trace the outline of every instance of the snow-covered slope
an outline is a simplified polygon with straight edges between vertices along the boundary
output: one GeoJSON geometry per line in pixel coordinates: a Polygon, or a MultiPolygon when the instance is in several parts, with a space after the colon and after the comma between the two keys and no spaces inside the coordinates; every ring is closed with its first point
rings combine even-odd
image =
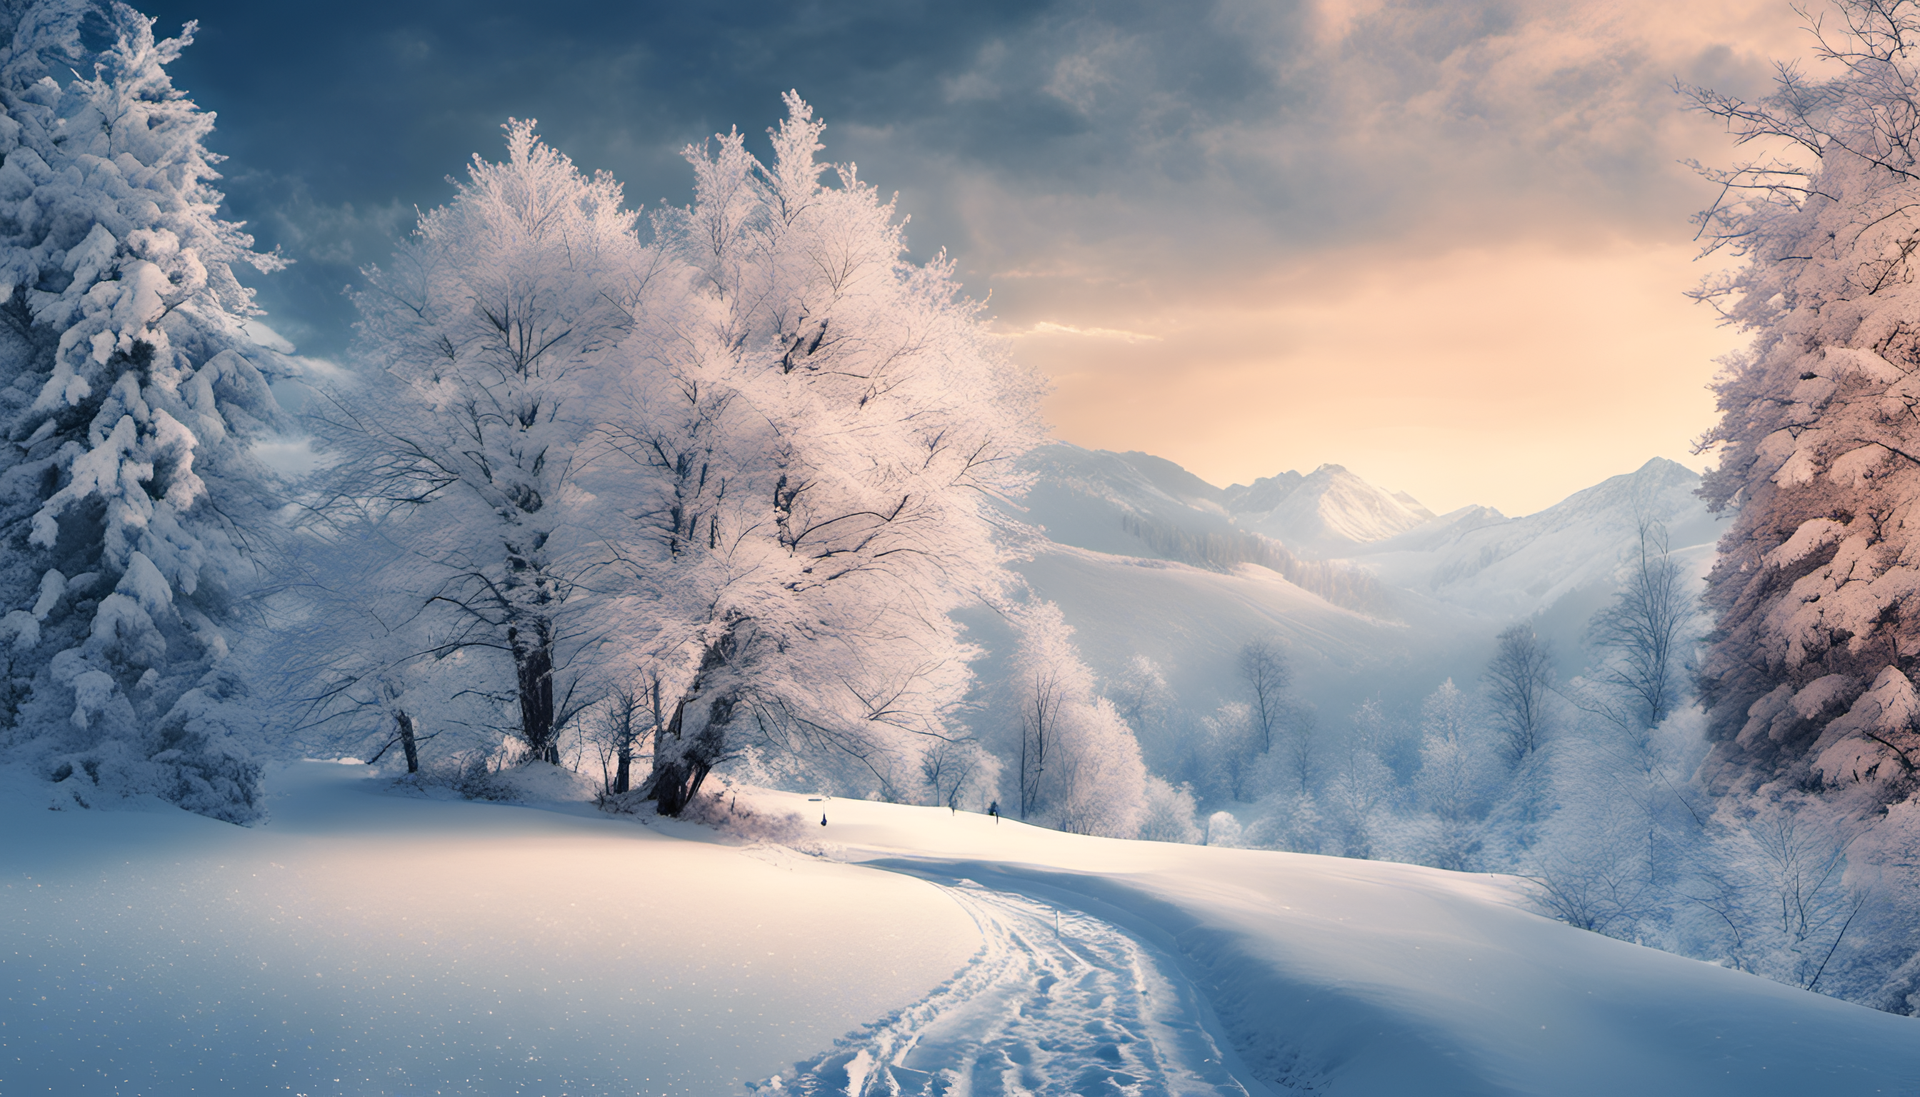
{"type": "Polygon", "coordinates": [[[1120,454],[1057,443],[1038,449],[1024,463],[1036,479],[1015,513],[1019,519],[1039,529],[1051,543],[1118,555],[1148,557],[1157,555],[1144,540],[1123,528],[1123,516],[1146,518],[1194,533],[1225,532],[1234,527],[1217,490],[1173,463],[1138,453],[1120,454]]]}
{"type": "MultiPolygon", "coordinates": [[[[1239,647],[1256,636],[1279,636],[1295,666],[1294,693],[1333,721],[1342,720],[1363,698],[1380,697],[1391,705],[1411,705],[1447,678],[1470,683],[1482,673],[1499,629],[1527,617],[1559,650],[1563,678],[1582,672],[1585,622],[1608,600],[1643,519],[1656,523],[1690,567],[1705,570],[1721,525],[1696,498],[1697,473],[1659,458],[1526,517],[1509,518],[1488,507],[1465,507],[1436,518],[1334,466],[1216,490],[1171,462],[1139,453],[1116,454],[1056,444],[1033,455],[1036,483],[1019,516],[1036,528],[1029,560],[1016,565],[1037,594],[1060,604],[1089,665],[1111,679],[1138,653],[1160,663],[1190,718],[1240,694],[1234,659],[1239,647]],[[1141,535],[1143,522],[1201,537],[1246,539],[1255,531],[1286,540],[1286,530],[1339,528],[1375,539],[1345,539],[1339,555],[1315,567],[1362,572],[1376,586],[1370,598],[1336,604],[1263,566],[1189,558],[1184,565],[1141,535]]],[[[992,644],[992,625],[981,623],[978,637],[992,644]]],[[[1165,745],[1148,741],[1150,760],[1165,745]]]]}
{"type": "Polygon", "coordinates": [[[841,802],[833,838],[857,858],[941,881],[964,881],[1091,915],[1132,935],[1199,988],[1241,1078],[1275,1093],[1467,1095],[1836,1095],[1910,1091],[1920,1074],[1920,1020],[1883,1014],[1739,973],[1577,930],[1529,912],[1524,881],[1378,862],[1077,837],[931,809],[841,802]]]}
{"type": "Polygon", "coordinates": [[[1305,477],[1291,471],[1247,485],[1216,488],[1171,461],[1141,452],[1092,451],[1056,442],[1032,453],[1024,462],[1036,480],[1020,514],[1024,520],[1041,527],[1058,543],[1110,552],[1152,555],[1143,542],[1121,531],[1121,514],[1146,518],[1198,533],[1238,530],[1270,536],[1291,550],[1312,556],[1341,555],[1434,522],[1434,515],[1405,493],[1391,493],[1369,483],[1338,465],[1324,465],[1305,477]]]}
{"type": "Polygon", "coordinates": [[[1353,550],[1419,528],[1436,516],[1405,493],[1390,493],[1371,484],[1339,465],[1321,465],[1269,509],[1250,509],[1270,499],[1251,490],[1230,502],[1236,525],[1274,538],[1291,547],[1316,555],[1345,555],[1353,550]]]}
{"type": "Polygon", "coordinates": [[[403,796],[361,767],[307,763],[269,776],[270,821],[248,830],[178,810],[48,812],[43,782],[0,791],[0,1094],[475,1094],[651,1093],[733,1095],[862,1023],[929,992],[979,948],[970,919],[940,894],[917,882],[771,849],[729,848],[695,825],[613,819],[580,802],[542,809],[403,796]]]}
{"type": "Polygon", "coordinates": [[[518,806],[421,799],[351,766],[307,762],[270,776],[272,818],[247,830],[177,812],[49,812],[17,795],[1,799],[0,1093],[414,1094],[592,1093],[733,1094],[782,1072],[785,1092],[887,1092],[1164,1092],[1222,1094],[1846,1095],[1907,1092],[1920,1074],[1920,1023],[1575,930],[1526,912],[1517,882],[1394,864],[1074,837],[966,813],[748,791],[740,806],[767,814],[804,813],[799,845],[731,844],[698,826],[599,816],[581,802],[518,806]]]}
{"type": "Polygon", "coordinates": [[[1658,523],[1671,550],[1682,552],[1710,551],[1720,532],[1719,523],[1695,495],[1700,476],[1675,462],[1655,457],[1633,473],[1615,476],[1530,516],[1503,520],[1482,520],[1481,515],[1456,513],[1444,529],[1422,529],[1368,545],[1352,554],[1393,586],[1426,591],[1449,602],[1517,615],[1534,612],[1582,586],[1610,579],[1626,548],[1637,541],[1640,520],[1658,523]]]}

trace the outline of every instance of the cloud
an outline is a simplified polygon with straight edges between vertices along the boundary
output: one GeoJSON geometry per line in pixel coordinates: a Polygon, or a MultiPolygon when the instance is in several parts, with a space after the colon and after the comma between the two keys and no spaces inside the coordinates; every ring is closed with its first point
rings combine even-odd
{"type": "Polygon", "coordinates": [[[1056,374],[1055,418],[1077,439],[1160,452],[1216,475],[1240,478],[1335,459],[1364,470],[1377,454],[1385,479],[1444,500],[1444,477],[1488,485],[1483,501],[1520,511],[1596,471],[1678,449],[1707,424],[1708,350],[1730,340],[1696,312],[1646,302],[1679,299],[1690,214],[1713,196],[1678,160],[1730,160],[1723,133],[1680,108],[1674,78],[1753,96],[1766,92],[1771,58],[1804,52],[1793,12],[1778,0],[1322,0],[1218,0],[1174,5],[1145,0],[855,0],[824,6],[753,0],[717,5],[339,0],[320,21],[302,9],[234,0],[169,0],[143,5],[167,27],[197,16],[200,40],[175,67],[178,82],[221,116],[214,147],[231,154],[230,209],[298,264],[259,283],[274,326],[307,353],[344,354],[353,311],[339,289],[411,227],[413,209],[443,203],[472,152],[495,156],[505,117],[538,117],[543,134],[587,169],[611,169],[635,202],[686,202],[692,177],[678,149],[736,123],[760,150],[784,89],[799,88],[827,122],[827,153],[899,198],[917,256],[948,248],[974,298],[990,297],[1000,330],[1025,334],[1020,353],[1056,374]],[[1422,349],[1421,323],[1449,334],[1456,396],[1510,411],[1449,434],[1446,417],[1395,392],[1430,392],[1434,353],[1422,349]],[[1567,395],[1609,358],[1632,361],[1620,380],[1662,392],[1657,443],[1625,405],[1567,395]],[[1322,398],[1304,418],[1297,408],[1337,363],[1378,395],[1370,404],[1322,398]],[[1589,437],[1591,455],[1527,461],[1528,487],[1491,454],[1589,437]],[[1542,320],[1558,307],[1586,345],[1551,353],[1542,320]],[[1530,403],[1509,398],[1516,369],[1558,398],[1530,403]],[[1636,331],[1606,320],[1602,301],[1630,299],[1636,331]],[[1627,414],[1635,425],[1610,437],[1592,425],[1601,414],[1627,414]],[[1632,282],[1616,293],[1585,270],[1632,282]]]}
{"type": "Polygon", "coordinates": [[[1481,502],[1518,515],[1539,509],[1575,490],[1660,455],[1698,466],[1689,444],[1711,421],[1714,362],[1742,340],[1681,294],[1705,273],[1685,243],[1651,247],[1617,239],[1600,247],[1570,249],[1544,242],[1459,250],[1415,262],[1389,263],[1371,249],[1323,257],[1315,276],[1289,273],[1265,279],[1261,294],[1130,318],[1164,336],[1160,343],[1136,345],[1081,339],[1026,340],[1019,353],[1057,379],[1049,411],[1060,436],[1084,446],[1165,453],[1218,485],[1335,461],[1374,481],[1405,489],[1436,510],[1481,502]]]}
{"type": "Polygon", "coordinates": [[[1160,342],[1161,336],[1114,328],[1100,327],[1083,328],[1046,321],[1040,321],[1027,330],[1009,333],[1016,337],[1035,335],[1065,335],[1104,339],[1116,339],[1125,343],[1160,342]]]}

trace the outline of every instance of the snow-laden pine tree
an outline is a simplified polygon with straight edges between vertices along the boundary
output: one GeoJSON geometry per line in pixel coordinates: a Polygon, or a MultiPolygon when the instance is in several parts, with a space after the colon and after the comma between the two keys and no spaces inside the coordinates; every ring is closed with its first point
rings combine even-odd
{"type": "Polygon", "coordinates": [[[277,491],[251,449],[280,419],[263,370],[275,367],[241,330],[252,300],[231,272],[236,263],[272,271],[280,260],[254,252],[241,227],[217,217],[216,157],[205,146],[214,119],[173,87],[165,68],[192,39],[192,24],[177,38],[156,40],[151,21],[123,4],[48,0],[0,5],[0,155],[0,426],[0,601],[4,602],[5,681],[0,683],[0,712],[13,756],[30,760],[59,784],[55,804],[88,804],[104,793],[155,793],[196,811],[239,822],[257,816],[257,770],[245,740],[259,730],[246,685],[230,668],[224,630],[256,577],[255,549],[277,491]]]}
{"type": "MultiPolygon", "coordinates": [[[[317,402],[316,431],[339,457],[318,535],[351,539],[372,536],[399,549],[376,573],[365,574],[367,606],[406,605],[369,627],[401,630],[381,661],[432,665],[434,678],[476,678],[468,692],[488,693],[502,708],[501,724],[537,759],[558,761],[558,735],[585,703],[580,657],[606,636],[608,593],[588,580],[602,568],[614,508],[588,484],[598,428],[623,375],[615,353],[645,310],[651,252],[640,246],[618,184],[605,175],[589,178],[535,136],[531,122],[510,122],[505,163],[474,159],[452,202],[423,215],[417,230],[385,267],[371,268],[355,299],[362,318],[358,352],[366,368],[317,402]]],[[[357,682],[378,680],[386,672],[372,664],[331,670],[357,682]]]]}
{"type": "Polygon", "coordinates": [[[997,596],[1004,582],[990,501],[1019,486],[1012,460],[1039,440],[1038,378],[1012,363],[955,284],[948,259],[909,263],[895,209],[845,165],[824,185],[819,123],[797,95],[787,95],[789,117],[772,133],[773,161],[759,163],[736,132],[687,153],[697,173],[695,202],[655,219],[662,245],[697,275],[677,311],[659,310],[628,341],[632,394],[608,433],[642,475],[620,561],[635,594],[629,619],[654,652],[675,655],[688,673],[648,786],[663,813],[675,814],[696,794],[712,765],[750,748],[764,765],[857,791],[898,797],[917,782],[925,746],[961,733],[951,717],[970,681],[970,657],[950,613],[962,604],[997,596]]]}
{"type": "MultiPolygon", "coordinates": [[[[1739,508],[1706,595],[1718,624],[1701,676],[1714,747],[1703,772],[1714,787],[1763,802],[1801,802],[1869,829],[1852,850],[1857,862],[1897,876],[1920,836],[1920,701],[1913,684],[1920,655],[1920,323],[1920,56],[1920,6],[1909,0],[1840,0],[1838,26],[1814,27],[1820,79],[1784,65],[1773,94],[1754,104],[1691,88],[1698,109],[1725,120],[1734,137],[1781,155],[1706,174],[1724,187],[1725,199],[1702,216],[1703,231],[1747,260],[1735,275],[1700,291],[1755,338],[1716,384],[1723,419],[1705,438],[1722,457],[1704,489],[1713,506],[1739,508]]],[[[1882,880],[1881,895],[1902,896],[1920,913],[1920,874],[1882,880]]],[[[1920,962],[1914,962],[1900,987],[1888,984],[1888,1001],[1920,991],[1920,962]]]]}

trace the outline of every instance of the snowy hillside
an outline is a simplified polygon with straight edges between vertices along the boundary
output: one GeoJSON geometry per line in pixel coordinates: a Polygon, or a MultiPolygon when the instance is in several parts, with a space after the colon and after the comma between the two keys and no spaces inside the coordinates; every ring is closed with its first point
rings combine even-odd
{"type": "Polygon", "coordinates": [[[420,798],[353,766],[306,762],[271,775],[269,821],[246,830],[175,811],[49,812],[22,795],[0,800],[10,840],[0,854],[8,944],[0,1012],[0,1090],[10,1093],[459,1094],[632,1092],[724,1095],[781,1075],[785,1092],[1088,1092],[1093,1085],[1178,1093],[1840,1095],[1903,1092],[1920,1073],[1917,1023],[1565,927],[1521,910],[1515,881],[1391,864],[1067,836],[968,813],[768,793],[741,796],[764,814],[805,813],[785,845],[731,841],[695,824],[607,817],[576,801],[520,806],[420,798]]]}
{"type": "Polygon", "coordinates": [[[1273,496],[1256,489],[1275,480],[1263,480],[1243,494],[1227,488],[1227,496],[1239,525],[1317,555],[1339,555],[1426,525],[1435,515],[1409,496],[1377,488],[1339,465],[1322,465],[1304,478],[1269,509],[1255,509],[1273,496]]]}
{"type": "Polygon", "coordinates": [[[1059,543],[1116,553],[1139,548],[1141,543],[1117,535],[1116,515],[1122,511],[1196,532],[1237,529],[1264,535],[1305,556],[1342,555],[1434,522],[1434,515],[1409,496],[1377,488],[1338,465],[1323,465],[1307,476],[1291,471],[1244,485],[1216,488],[1169,460],[1140,452],[1089,451],[1061,442],[1037,449],[1024,460],[1038,482],[1024,504],[1031,521],[1046,527],[1049,537],[1059,543]]]}
{"type": "Polygon", "coordinates": [[[1530,516],[1499,520],[1468,512],[1360,548],[1353,554],[1393,586],[1429,592],[1448,602],[1516,615],[1537,612],[1584,586],[1609,580],[1623,548],[1637,537],[1640,517],[1661,523],[1672,551],[1709,555],[1723,527],[1694,495],[1700,476],[1675,462],[1655,457],[1633,473],[1613,477],[1530,516]]]}
{"type": "MultiPolygon", "coordinates": [[[[1703,573],[1722,525],[1693,494],[1700,477],[1674,462],[1657,458],[1531,515],[1511,519],[1488,507],[1467,507],[1437,517],[1334,466],[1257,481],[1253,487],[1215,488],[1165,459],[1053,444],[1027,459],[1037,480],[1018,516],[1037,529],[1031,559],[1016,566],[1039,595],[1060,604],[1089,663],[1101,674],[1114,677],[1135,653],[1158,662],[1189,712],[1203,711],[1239,690],[1233,654],[1255,636],[1279,636],[1296,666],[1295,692],[1330,718],[1341,719],[1362,700],[1376,695],[1391,704],[1410,704],[1449,677],[1468,684],[1481,674],[1499,629],[1527,617],[1560,651],[1562,678],[1581,673],[1585,622],[1614,591],[1616,572],[1637,540],[1641,518],[1657,522],[1688,567],[1703,573]],[[1234,552],[1213,561],[1186,549],[1272,536],[1286,555],[1285,528],[1321,530],[1300,551],[1328,545],[1326,530],[1356,533],[1335,558],[1299,562],[1318,571],[1293,581],[1234,552]],[[1351,575],[1375,586],[1365,604],[1313,590],[1322,574],[1351,575]],[[1190,534],[1184,542],[1152,535],[1166,529],[1190,534]]],[[[977,627],[991,641],[991,624],[977,627]]]]}

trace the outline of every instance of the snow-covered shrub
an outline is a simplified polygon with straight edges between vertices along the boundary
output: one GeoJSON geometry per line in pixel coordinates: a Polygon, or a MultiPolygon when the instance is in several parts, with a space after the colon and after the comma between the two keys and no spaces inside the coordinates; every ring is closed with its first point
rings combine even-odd
{"type": "Polygon", "coordinates": [[[259,816],[258,767],[251,757],[263,729],[251,692],[229,663],[227,631],[259,575],[256,549],[268,539],[279,488],[252,450],[280,429],[281,416],[267,383],[284,362],[253,344],[240,325],[255,309],[231,267],[278,268],[279,258],[252,252],[250,237],[217,216],[216,157],[204,145],[213,120],[173,87],[165,68],[193,38],[155,39],[150,21],[125,5],[53,0],[7,6],[0,30],[0,155],[0,362],[0,419],[10,443],[0,455],[0,595],[8,638],[0,721],[12,730],[10,755],[30,760],[63,786],[66,803],[94,803],[100,796],[152,794],[219,818],[242,823],[259,816]]]}
{"type": "Polygon", "coordinates": [[[1260,799],[1251,813],[1253,820],[1244,826],[1242,841],[1249,847],[1307,853],[1326,853],[1327,822],[1319,805],[1311,794],[1284,788],[1260,799]]]}
{"type": "Polygon", "coordinates": [[[1232,813],[1225,811],[1216,811],[1207,818],[1204,829],[1203,844],[1228,848],[1243,848],[1246,842],[1243,829],[1237,818],[1232,813]]]}
{"type": "MultiPolygon", "coordinates": [[[[774,843],[804,847],[818,843],[823,828],[818,820],[810,819],[792,811],[780,810],[759,802],[752,789],[745,789],[723,780],[694,799],[680,818],[714,828],[729,838],[746,843],[774,843]]],[[[822,818],[826,817],[829,807],[823,807],[822,818]]]]}
{"type": "Polygon", "coordinates": [[[1190,844],[1199,844],[1205,834],[1196,822],[1196,805],[1191,789],[1186,786],[1174,786],[1159,777],[1149,775],[1146,779],[1144,807],[1137,837],[1142,840],[1190,844]]]}

